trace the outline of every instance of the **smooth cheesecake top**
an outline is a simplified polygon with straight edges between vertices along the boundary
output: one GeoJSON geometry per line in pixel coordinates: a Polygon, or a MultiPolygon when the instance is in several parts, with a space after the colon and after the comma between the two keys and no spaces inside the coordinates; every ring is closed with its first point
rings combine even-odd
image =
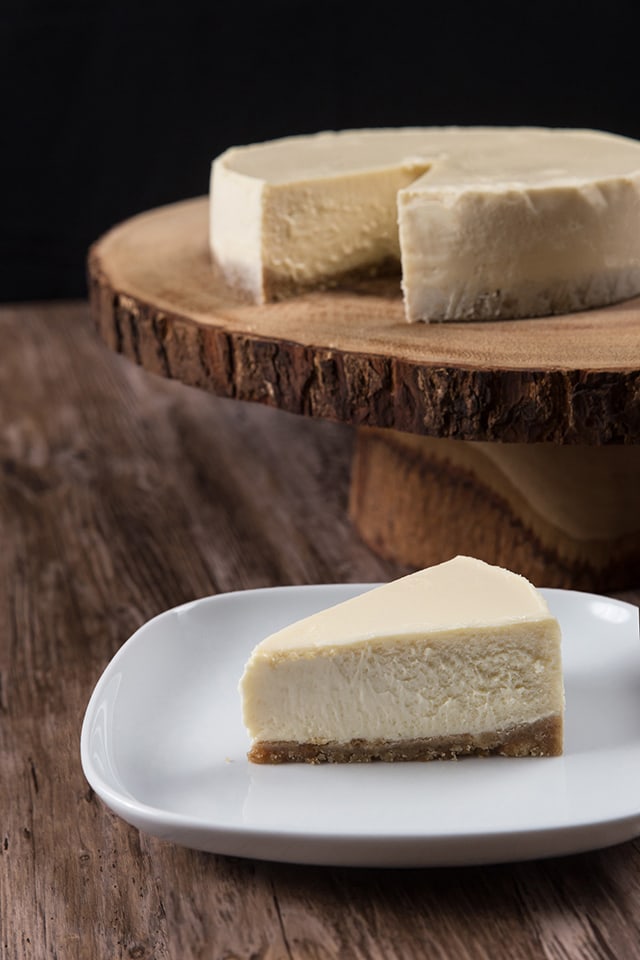
{"type": "Polygon", "coordinates": [[[575,183],[613,176],[632,176],[640,172],[640,144],[632,139],[599,131],[526,127],[430,127],[426,128],[384,128],[373,130],[349,130],[288,137],[226,150],[215,162],[239,174],[274,185],[334,177],[399,167],[414,171],[416,179],[427,173],[424,186],[463,185],[489,189],[494,185],[504,187],[505,183],[530,186],[575,183]]]}
{"type": "Polygon", "coordinates": [[[420,636],[452,632],[489,625],[496,626],[553,619],[544,598],[528,580],[515,573],[470,557],[459,556],[451,560],[396,580],[299,621],[265,638],[255,649],[253,656],[271,656],[296,651],[312,652],[322,647],[338,648],[384,638],[420,636]]]}

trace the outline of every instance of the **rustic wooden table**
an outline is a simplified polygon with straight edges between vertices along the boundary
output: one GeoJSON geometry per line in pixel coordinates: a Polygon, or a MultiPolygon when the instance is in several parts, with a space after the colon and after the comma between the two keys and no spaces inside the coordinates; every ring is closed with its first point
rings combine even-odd
{"type": "MultiPolygon", "coordinates": [[[[214,397],[146,373],[106,349],[96,338],[83,303],[1,308],[0,404],[1,632],[0,645],[0,944],[5,958],[181,958],[416,958],[640,958],[640,842],[556,860],[485,867],[400,871],[312,868],[204,855],[144,836],[111,814],[89,789],[79,765],[79,734],[84,709],[94,685],[110,658],[136,627],[156,613],[181,602],[220,591],[278,584],[386,579],[403,571],[371,554],[347,523],[346,504],[353,429],[214,397]]],[[[623,596],[639,602],[640,590],[623,596]]]]}

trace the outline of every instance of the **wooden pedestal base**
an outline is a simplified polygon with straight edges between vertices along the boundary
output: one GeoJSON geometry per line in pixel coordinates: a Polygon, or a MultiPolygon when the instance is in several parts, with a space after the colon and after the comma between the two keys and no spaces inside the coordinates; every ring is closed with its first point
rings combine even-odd
{"type": "Polygon", "coordinates": [[[350,514],[363,539],[380,554],[418,568],[464,553],[507,567],[528,577],[537,585],[611,592],[636,585],[640,577],[640,446],[594,447],[542,444],[470,442],[422,437],[384,429],[360,428],[354,460],[350,496],[350,514]]]}

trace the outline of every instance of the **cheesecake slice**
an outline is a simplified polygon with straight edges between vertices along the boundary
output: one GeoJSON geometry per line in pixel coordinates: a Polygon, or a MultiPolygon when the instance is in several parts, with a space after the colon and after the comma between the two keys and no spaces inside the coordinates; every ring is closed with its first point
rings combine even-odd
{"type": "Polygon", "coordinates": [[[248,758],[256,763],[397,761],[445,759],[462,755],[553,756],[562,753],[564,704],[560,628],[542,595],[524,577],[469,557],[461,556],[372,590],[291,625],[264,639],[253,651],[240,683],[244,721],[252,740],[248,758]]]}
{"type": "Polygon", "coordinates": [[[406,316],[408,321],[509,319],[562,313],[610,304],[640,293],[640,142],[596,131],[534,128],[408,128],[328,132],[229,149],[212,164],[210,236],[211,254],[230,286],[259,304],[352,279],[392,271],[401,272],[406,316]]]}

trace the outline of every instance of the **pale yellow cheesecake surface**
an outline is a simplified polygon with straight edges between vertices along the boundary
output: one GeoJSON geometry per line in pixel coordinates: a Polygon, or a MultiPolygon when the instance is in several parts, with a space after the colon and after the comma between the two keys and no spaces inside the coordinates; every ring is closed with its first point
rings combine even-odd
{"type": "Polygon", "coordinates": [[[230,284],[260,303],[336,283],[349,276],[369,275],[395,268],[401,270],[407,320],[505,319],[573,311],[612,303],[640,293],[640,142],[596,131],[522,128],[408,128],[330,132],[229,149],[212,165],[210,239],[211,253],[230,284]]]}
{"type": "Polygon", "coordinates": [[[250,758],[262,762],[297,760],[429,759],[466,753],[555,754],[562,750],[563,685],[559,626],[542,596],[525,578],[469,557],[458,557],[370,591],[292,625],[266,638],[253,650],[240,684],[244,720],[253,742],[250,758]]]}

